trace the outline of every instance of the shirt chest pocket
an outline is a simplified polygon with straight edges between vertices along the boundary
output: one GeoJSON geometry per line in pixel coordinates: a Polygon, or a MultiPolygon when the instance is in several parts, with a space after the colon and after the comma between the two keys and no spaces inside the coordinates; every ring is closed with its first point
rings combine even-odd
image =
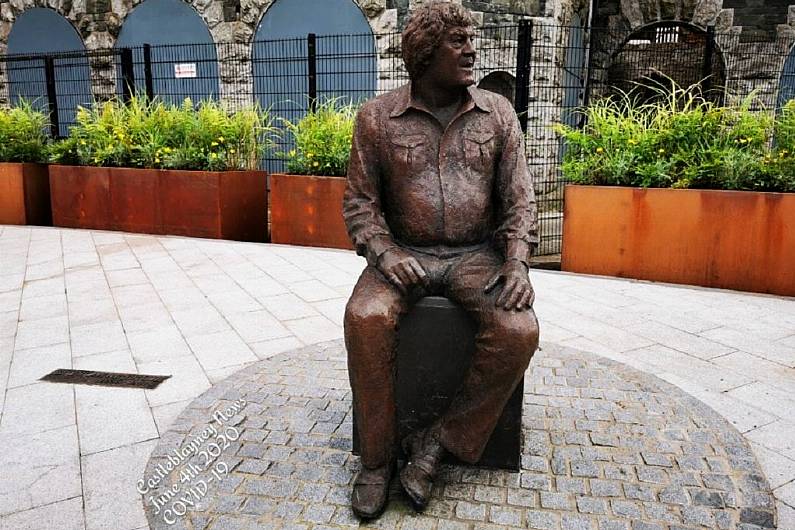
{"type": "Polygon", "coordinates": [[[463,147],[466,163],[470,173],[489,174],[492,172],[494,164],[495,146],[495,133],[490,131],[466,131],[463,135],[463,147]]]}
{"type": "Polygon", "coordinates": [[[391,157],[393,162],[394,169],[399,173],[403,173],[416,171],[424,163],[424,155],[427,149],[428,140],[426,136],[421,134],[410,134],[406,135],[396,135],[390,138],[392,149],[391,157]]]}

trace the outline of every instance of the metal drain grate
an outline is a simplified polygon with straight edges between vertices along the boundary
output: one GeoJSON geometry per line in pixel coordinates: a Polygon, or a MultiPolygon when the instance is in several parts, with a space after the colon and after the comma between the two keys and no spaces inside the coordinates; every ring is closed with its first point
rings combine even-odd
{"type": "Polygon", "coordinates": [[[39,379],[47,382],[79,384],[103,386],[116,387],[124,387],[148,389],[154,389],[171,376],[155,375],[145,375],[126,373],[107,372],[87,370],[65,369],[57,369],[39,379]]]}

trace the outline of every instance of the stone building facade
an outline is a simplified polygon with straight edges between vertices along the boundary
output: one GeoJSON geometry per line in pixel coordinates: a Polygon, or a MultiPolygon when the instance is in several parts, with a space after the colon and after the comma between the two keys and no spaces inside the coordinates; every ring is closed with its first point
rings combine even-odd
{"type": "MultiPolygon", "coordinates": [[[[593,60],[595,69],[606,71],[616,53],[625,43],[627,35],[661,21],[678,22],[690,30],[700,32],[713,25],[716,36],[717,58],[723,64],[726,92],[729,97],[741,98],[755,90],[759,93],[761,106],[769,108],[775,105],[783,67],[795,43],[795,2],[787,0],[600,0],[593,12],[593,26],[608,28],[593,60]]],[[[649,64],[649,71],[657,65],[649,64]]]]}
{"type": "MultiPolygon", "coordinates": [[[[531,86],[529,98],[534,111],[529,115],[530,129],[529,155],[539,169],[557,157],[557,142],[548,124],[559,119],[563,96],[557,88],[563,83],[561,66],[564,62],[568,35],[567,26],[576,14],[580,23],[587,20],[588,0],[462,0],[463,5],[473,11],[480,25],[511,25],[523,19],[533,19],[533,52],[530,56],[531,86]]],[[[288,2],[292,0],[185,0],[204,21],[217,47],[221,98],[232,100],[236,94],[252,94],[251,68],[248,62],[252,51],[247,47],[255,38],[260,21],[274,2],[288,2]],[[237,43],[237,46],[226,46],[221,43],[237,43]]],[[[11,0],[0,2],[0,53],[6,52],[9,34],[17,17],[28,9],[45,7],[56,11],[72,24],[89,50],[111,49],[115,46],[127,16],[140,4],[142,0],[11,0]]],[[[374,35],[379,64],[378,91],[389,89],[405,81],[395,37],[379,37],[401,31],[410,12],[421,2],[417,0],[342,0],[355,3],[364,15],[374,35]]],[[[505,33],[486,34],[478,44],[490,52],[481,55],[478,71],[481,77],[500,71],[510,84],[516,73],[516,42],[504,42],[505,33]]],[[[113,61],[93,58],[91,62],[92,93],[99,99],[117,93],[117,75],[113,61]]],[[[0,68],[0,84],[4,81],[5,70],[0,68]]]]}
{"type": "MultiPolygon", "coordinates": [[[[533,47],[529,57],[530,76],[527,149],[530,165],[549,215],[556,216],[562,202],[559,171],[561,147],[551,127],[555,122],[574,123],[572,109],[584,102],[586,77],[602,87],[619,52],[632,44],[634,35],[656,24],[679,24],[693,34],[702,34],[712,25],[717,35],[715,59],[720,71],[716,77],[726,84],[729,93],[741,97],[757,89],[768,108],[775,103],[783,67],[795,41],[795,0],[455,0],[472,10],[482,25],[508,25],[531,19],[533,47]],[[589,28],[608,28],[589,35],[589,28]]],[[[216,45],[220,96],[232,100],[236,94],[252,94],[254,85],[250,63],[254,41],[263,17],[275,3],[292,0],[184,0],[202,20],[216,45]]],[[[16,19],[25,11],[35,7],[53,9],[72,24],[88,50],[112,49],[116,44],[126,19],[142,0],[0,0],[0,54],[7,51],[8,38],[16,19]]],[[[374,34],[378,60],[378,90],[385,90],[404,82],[394,34],[401,30],[409,14],[423,0],[327,0],[355,3],[374,34]]],[[[510,93],[516,70],[516,42],[505,42],[505,34],[484,32],[478,45],[489,52],[480,55],[479,75],[498,89],[510,93]]],[[[94,97],[117,93],[117,74],[112,60],[91,62],[91,80],[94,97]]],[[[654,61],[654,48],[633,66],[638,79],[657,71],[674,68],[676,61],[654,61]]],[[[676,47],[669,44],[669,57],[676,57],[676,47]]],[[[5,69],[0,68],[0,85],[5,84],[5,69]]],[[[792,88],[795,95],[795,59],[793,63],[792,88]]],[[[7,100],[7,91],[0,86],[0,98],[7,100]]]]}

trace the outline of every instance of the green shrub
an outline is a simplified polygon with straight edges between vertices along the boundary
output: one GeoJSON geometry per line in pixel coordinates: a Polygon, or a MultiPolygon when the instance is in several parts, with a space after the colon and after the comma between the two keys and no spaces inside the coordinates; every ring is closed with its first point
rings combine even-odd
{"type": "Polygon", "coordinates": [[[195,109],[190,99],[186,99],[181,106],[169,105],[157,99],[151,101],[141,97],[134,97],[126,104],[117,99],[95,105],[91,108],[78,108],[75,125],[71,127],[69,138],[54,144],[50,150],[50,160],[54,163],[91,166],[206,170],[210,171],[256,169],[265,150],[273,145],[274,129],[268,112],[255,107],[231,112],[221,103],[211,100],[200,102],[195,109]]]}
{"type": "Polygon", "coordinates": [[[580,130],[559,124],[555,129],[568,142],[562,167],[565,178],[576,183],[601,185],[773,191],[795,191],[795,162],[790,154],[795,151],[795,103],[787,105],[778,120],[771,112],[751,110],[754,94],[734,106],[719,106],[700,97],[697,87],[681,88],[672,83],[671,87],[650,103],[640,103],[628,92],[619,97],[601,99],[581,111],[585,114],[586,126],[580,130]],[[774,133],[779,138],[775,148],[772,141],[774,133]]]}
{"type": "Polygon", "coordinates": [[[287,159],[287,171],[294,174],[311,175],[346,176],[350,154],[356,108],[354,105],[341,105],[337,99],[330,99],[319,104],[315,110],[308,113],[296,123],[284,120],[287,131],[292,137],[295,143],[295,148],[280,155],[287,159]]]}
{"type": "Polygon", "coordinates": [[[46,114],[33,108],[29,102],[22,100],[15,107],[0,109],[0,162],[44,162],[46,158],[46,148],[48,141],[47,130],[49,126],[49,120],[46,114]]]}

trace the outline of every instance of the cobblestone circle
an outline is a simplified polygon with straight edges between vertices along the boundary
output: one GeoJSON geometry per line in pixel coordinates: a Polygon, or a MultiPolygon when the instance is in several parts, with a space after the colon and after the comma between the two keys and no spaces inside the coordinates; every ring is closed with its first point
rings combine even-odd
{"type": "MultiPolygon", "coordinates": [[[[422,516],[414,513],[394,480],[387,512],[369,528],[450,530],[519,528],[581,530],[775,529],[775,508],[769,485],[743,436],[707,406],[668,383],[615,362],[572,349],[543,343],[525,378],[522,470],[518,473],[446,465],[437,481],[430,506],[422,516]]],[[[351,403],[344,348],[340,340],[289,352],[254,364],[227,378],[193,401],[162,436],[139,483],[148,520],[152,529],[339,528],[360,526],[349,507],[350,485],[360,462],[351,453],[351,403]]]]}

